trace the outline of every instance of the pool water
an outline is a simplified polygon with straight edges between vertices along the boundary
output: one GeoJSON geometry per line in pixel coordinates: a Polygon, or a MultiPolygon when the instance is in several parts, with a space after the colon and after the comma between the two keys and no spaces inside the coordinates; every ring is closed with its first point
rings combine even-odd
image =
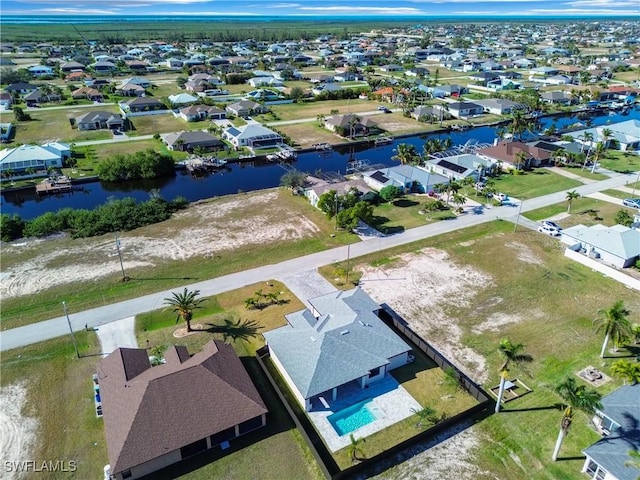
{"type": "Polygon", "coordinates": [[[342,436],[352,432],[376,420],[376,418],[372,412],[367,408],[367,404],[371,404],[371,400],[366,400],[334,413],[327,417],[328,420],[338,435],[342,436]]]}

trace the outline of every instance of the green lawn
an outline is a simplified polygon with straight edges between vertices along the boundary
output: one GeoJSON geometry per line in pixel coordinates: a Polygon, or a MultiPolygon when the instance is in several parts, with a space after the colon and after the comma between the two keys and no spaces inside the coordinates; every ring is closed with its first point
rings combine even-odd
{"type": "Polygon", "coordinates": [[[397,233],[405,230],[411,228],[424,225],[430,221],[435,221],[453,217],[451,210],[446,210],[435,212],[431,214],[421,213],[428,198],[423,195],[405,195],[404,197],[394,200],[392,203],[384,202],[374,208],[374,227],[384,233],[388,234],[397,233]]]}
{"type": "Polygon", "coordinates": [[[538,169],[518,175],[503,174],[496,178],[491,179],[495,182],[495,187],[499,192],[503,192],[519,199],[524,199],[536,197],[560,191],[574,188],[582,185],[582,183],[572,179],[567,178],[544,169],[538,169]]]}
{"type": "MultiPolygon", "coordinates": [[[[568,217],[558,221],[561,226],[565,228],[581,224],[588,226],[599,224],[610,226],[616,225],[614,218],[618,211],[627,208],[609,202],[588,197],[581,197],[572,201],[570,214],[568,217]]],[[[567,212],[567,203],[563,202],[524,213],[524,216],[532,220],[542,220],[563,213],[567,212]]],[[[632,209],[627,209],[632,213],[632,209]]]]}
{"type": "Polygon", "coordinates": [[[184,131],[187,130],[206,129],[209,125],[198,122],[187,122],[180,118],[176,118],[171,113],[166,114],[132,117],[130,120],[133,125],[133,130],[127,132],[127,135],[133,136],[138,135],[152,135],[156,133],[164,133],[184,131]]]}
{"type": "Polygon", "coordinates": [[[600,159],[599,163],[604,168],[618,172],[625,172],[640,171],[640,156],[632,152],[623,152],[616,150],[608,149],[604,158],[600,159]]]}
{"type": "Polygon", "coordinates": [[[320,114],[326,116],[330,116],[332,110],[338,110],[340,114],[355,113],[366,111],[374,110],[377,106],[366,100],[353,99],[349,100],[337,100],[317,101],[269,106],[273,111],[277,113],[282,120],[293,120],[309,118],[315,119],[320,114]]]}
{"type": "Polygon", "coordinates": [[[586,168],[584,169],[580,167],[576,166],[575,167],[571,166],[561,166],[566,171],[584,178],[590,180],[594,180],[599,181],[608,178],[606,175],[598,173],[591,173],[590,169],[586,168]]]}

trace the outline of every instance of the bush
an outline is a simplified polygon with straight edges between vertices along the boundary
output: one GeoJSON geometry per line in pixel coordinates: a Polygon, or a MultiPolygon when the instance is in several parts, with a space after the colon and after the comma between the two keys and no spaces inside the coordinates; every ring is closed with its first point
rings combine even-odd
{"type": "Polygon", "coordinates": [[[4,242],[6,242],[17,239],[22,237],[25,226],[25,222],[19,215],[15,214],[11,215],[7,214],[2,214],[0,217],[0,239],[4,242]]]}
{"type": "Polygon", "coordinates": [[[137,179],[148,179],[171,175],[175,173],[175,165],[171,156],[159,153],[149,148],[148,150],[130,155],[118,155],[104,160],[99,163],[96,170],[101,180],[113,182],[137,179]]]}

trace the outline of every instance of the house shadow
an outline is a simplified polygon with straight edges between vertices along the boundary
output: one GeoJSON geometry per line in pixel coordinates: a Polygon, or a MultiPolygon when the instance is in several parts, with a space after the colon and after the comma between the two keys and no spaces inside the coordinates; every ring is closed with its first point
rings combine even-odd
{"type": "Polygon", "coordinates": [[[240,357],[242,364],[249,374],[268,410],[266,426],[248,433],[229,442],[229,448],[223,449],[218,446],[192,456],[141,478],[145,480],[169,480],[182,477],[222,458],[251,446],[280,433],[294,429],[295,425],[287,414],[285,409],[259,365],[256,357],[240,357]]]}

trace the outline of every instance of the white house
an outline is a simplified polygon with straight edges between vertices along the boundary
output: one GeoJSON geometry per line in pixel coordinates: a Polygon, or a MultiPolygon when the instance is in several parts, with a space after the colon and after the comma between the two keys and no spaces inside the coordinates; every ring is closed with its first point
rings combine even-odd
{"type": "Polygon", "coordinates": [[[41,145],[25,145],[0,151],[0,172],[4,172],[10,170],[18,175],[25,173],[25,169],[32,168],[36,170],[45,170],[49,167],[61,168],[63,165],[63,160],[70,157],[71,153],[70,145],[57,142],[52,142],[41,145]]]}
{"type": "Polygon", "coordinates": [[[35,65],[37,66],[32,66],[28,68],[29,72],[36,77],[47,76],[52,76],[54,75],[54,71],[52,67],[41,65],[35,65]]]}
{"type": "Polygon", "coordinates": [[[341,387],[349,385],[356,385],[363,389],[373,382],[384,378],[389,371],[407,364],[411,348],[378,317],[380,306],[358,287],[348,291],[337,291],[308,300],[311,308],[286,315],[287,325],[263,334],[270,352],[271,359],[304,411],[309,411],[329,400],[336,401],[341,387]]]}
{"type": "Polygon", "coordinates": [[[609,227],[600,224],[587,227],[580,224],[562,231],[561,241],[567,245],[569,249],[579,252],[617,268],[624,268],[633,265],[640,257],[640,231],[620,225],[609,227]]]}
{"type": "Polygon", "coordinates": [[[246,146],[251,148],[270,147],[283,144],[283,140],[282,136],[273,131],[268,128],[256,123],[252,123],[242,126],[229,128],[223,132],[222,136],[229,141],[236,147],[246,146]]]}

